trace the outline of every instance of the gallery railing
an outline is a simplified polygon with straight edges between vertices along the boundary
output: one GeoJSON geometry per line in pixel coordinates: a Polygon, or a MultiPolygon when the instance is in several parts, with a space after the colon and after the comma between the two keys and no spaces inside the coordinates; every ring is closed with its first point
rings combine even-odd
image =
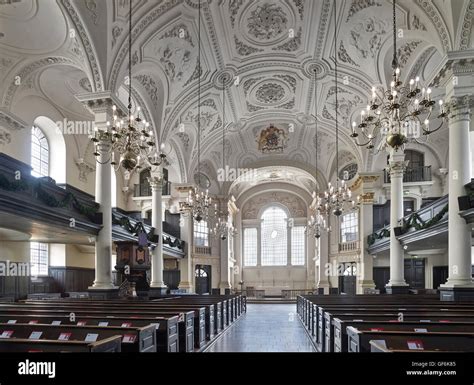
{"type": "MultiPolygon", "coordinates": [[[[404,173],[403,182],[406,183],[423,182],[432,181],[432,173],[431,166],[424,166],[422,167],[414,167],[416,168],[407,167],[404,173]]],[[[384,169],[384,183],[390,183],[390,175],[388,171],[384,169]]]]}
{"type": "MultiPolygon", "coordinates": [[[[396,233],[398,237],[410,231],[417,231],[426,229],[433,226],[438,223],[448,215],[448,194],[421,209],[406,216],[402,220],[396,227],[396,233]]],[[[367,237],[369,247],[373,245],[378,241],[386,239],[390,237],[390,232],[391,226],[388,225],[367,237]]]]}

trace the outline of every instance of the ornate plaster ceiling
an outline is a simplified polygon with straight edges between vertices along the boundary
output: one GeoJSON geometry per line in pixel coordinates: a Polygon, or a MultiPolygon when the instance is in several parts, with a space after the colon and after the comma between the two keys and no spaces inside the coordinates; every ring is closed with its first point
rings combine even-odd
{"type": "MultiPolygon", "coordinates": [[[[334,131],[335,107],[334,58],[337,57],[340,67],[339,75],[341,143],[340,167],[354,161],[361,171],[374,169],[373,159],[366,151],[355,147],[349,137],[351,122],[367,102],[365,98],[373,84],[386,84],[389,76],[392,46],[391,31],[391,0],[338,0],[338,40],[333,50],[333,0],[202,0],[202,61],[197,63],[198,45],[197,0],[172,0],[156,1],[134,0],[133,29],[134,99],[145,109],[159,136],[171,146],[179,181],[191,180],[197,164],[197,121],[201,121],[203,170],[212,180],[222,163],[222,79],[226,85],[226,163],[231,167],[252,167],[263,162],[283,170],[289,166],[314,171],[314,92],[313,77],[315,72],[318,80],[317,113],[320,130],[318,173],[327,180],[335,176],[334,131]],[[272,123],[286,132],[288,140],[283,152],[267,154],[258,150],[257,138],[260,131],[272,123]],[[197,84],[200,77],[202,82],[201,117],[197,116],[197,84]]],[[[127,72],[128,42],[127,35],[128,0],[89,0],[78,2],[67,0],[21,0],[0,7],[0,21],[0,69],[2,107],[9,109],[28,85],[28,78],[37,79],[36,74],[49,67],[76,68],[72,72],[57,70],[44,72],[40,81],[31,81],[32,88],[55,104],[66,103],[61,110],[65,116],[79,114],[82,107],[71,98],[76,93],[110,90],[125,100],[123,85],[127,72]],[[26,80],[20,86],[13,84],[17,75],[26,80]]],[[[397,10],[399,32],[398,51],[404,77],[418,75],[430,81],[438,62],[448,51],[472,48],[474,0],[399,0],[397,10]]],[[[433,144],[434,152],[444,141],[438,139],[433,144]]],[[[84,110],[84,119],[91,119],[84,110]]]]}

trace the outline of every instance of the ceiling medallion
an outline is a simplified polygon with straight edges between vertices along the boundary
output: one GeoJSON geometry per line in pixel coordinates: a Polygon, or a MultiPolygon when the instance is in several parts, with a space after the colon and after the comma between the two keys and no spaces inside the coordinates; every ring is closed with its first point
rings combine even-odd
{"type": "Polygon", "coordinates": [[[266,41],[274,39],[281,35],[284,32],[288,30],[287,25],[288,19],[281,7],[270,3],[266,3],[252,11],[250,16],[247,21],[248,33],[257,39],[266,41]]]}
{"type": "Polygon", "coordinates": [[[283,151],[287,146],[288,138],[286,132],[282,129],[276,127],[272,124],[267,128],[262,130],[257,140],[258,146],[258,150],[264,154],[271,153],[283,153],[283,151]]]}
{"type": "Polygon", "coordinates": [[[284,88],[280,85],[275,83],[265,83],[258,88],[255,95],[258,101],[265,104],[272,104],[277,103],[282,100],[285,96],[285,92],[284,88]]]}
{"type": "Polygon", "coordinates": [[[327,74],[329,72],[329,68],[326,62],[310,59],[311,60],[304,61],[302,67],[302,71],[305,76],[310,79],[314,81],[315,71],[316,73],[316,80],[320,80],[324,78],[327,74]]]}

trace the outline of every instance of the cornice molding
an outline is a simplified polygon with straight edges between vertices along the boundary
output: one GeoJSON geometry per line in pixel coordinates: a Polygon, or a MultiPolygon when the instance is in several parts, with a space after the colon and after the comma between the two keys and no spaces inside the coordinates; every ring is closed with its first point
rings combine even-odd
{"type": "Polygon", "coordinates": [[[16,130],[16,131],[25,129],[28,126],[26,122],[23,121],[9,111],[3,108],[0,108],[0,125],[10,130],[16,130]]]}

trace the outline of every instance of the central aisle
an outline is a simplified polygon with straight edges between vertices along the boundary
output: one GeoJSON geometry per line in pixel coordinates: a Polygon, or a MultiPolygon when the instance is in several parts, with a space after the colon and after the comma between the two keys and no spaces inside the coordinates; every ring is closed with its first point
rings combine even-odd
{"type": "Polygon", "coordinates": [[[214,343],[207,352],[315,352],[312,345],[296,314],[296,304],[247,304],[247,311],[236,324],[214,343]]]}

